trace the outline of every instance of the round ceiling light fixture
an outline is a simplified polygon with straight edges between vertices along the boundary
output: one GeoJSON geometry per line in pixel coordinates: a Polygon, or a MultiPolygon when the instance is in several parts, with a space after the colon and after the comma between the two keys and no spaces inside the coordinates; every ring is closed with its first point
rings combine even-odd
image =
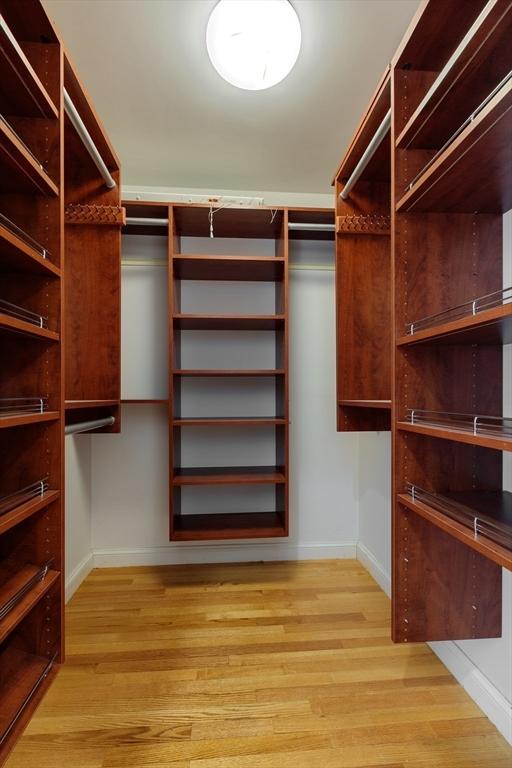
{"type": "Polygon", "coordinates": [[[219,0],[209,18],[206,35],[207,48],[210,59],[215,69],[226,81],[239,88],[249,90],[261,90],[269,88],[282,81],[289,73],[297,61],[301,44],[301,29],[298,17],[289,0],[219,0]]]}

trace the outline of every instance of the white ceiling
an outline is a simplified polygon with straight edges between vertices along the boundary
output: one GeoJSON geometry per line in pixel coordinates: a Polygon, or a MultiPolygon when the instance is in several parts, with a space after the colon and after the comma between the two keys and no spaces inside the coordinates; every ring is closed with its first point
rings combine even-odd
{"type": "Polygon", "coordinates": [[[217,0],[42,0],[57,25],[121,159],[124,185],[148,185],[211,189],[270,190],[302,192],[329,192],[331,177],[379,79],[416,10],[420,0],[292,0],[302,24],[303,45],[295,68],[285,80],[267,91],[241,91],[222,80],[210,64],[205,45],[205,32],[208,15],[217,0]]]}

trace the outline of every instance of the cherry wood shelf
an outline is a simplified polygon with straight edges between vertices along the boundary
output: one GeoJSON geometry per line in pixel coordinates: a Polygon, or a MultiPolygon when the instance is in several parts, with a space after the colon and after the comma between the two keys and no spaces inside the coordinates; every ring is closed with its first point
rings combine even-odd
{"type": "Polygon", "coordinates": [[[3,108],[4,114],[14,114],[25,117],[58,119],[59,114],[56,107],[20,46],[15,44],[0,22],[0,97],[3,108]]]}
{"type": "Polygon", "coordinates": [[[58,188],[41,166],[36,161],[20,140],[4,121],[0,120],[0,191],[17,192],[32,194],[41,194],[49,196],[58,196],[59,192],[58,188]]]}
{"type": "Polygon", "coordinates": [[[173,539],[177,541],[265,538],[282,537],[287,535],[286,529],[283,523],[283,514],[276,512],[257,512],[259,513],[204,514],[184,515],[176,516],[173,539]]]}
{"type": "Polygon", "coordinates": [[[56,490],[50,490],[36,497],[35,497],[0,516],[0,535],[1,535],[25,520],[26,520],[59,499],[61,493],[56,490]]]}
{"type": "Polygon", "coordinates": [[[401,197],[396,206],[396,211],[433,211],[494,213],[508,211],[512,206],[512,158],[510,150],[510,137],[512,133],[512,80],[509,80],[478,115],[426,170],[410,190],[401,197]],[[471,184],[466,183],[471,178],[471,184]]]}
{"type": "Polygon", "coordinates": [[[437,342],[449,344],[497,344],[502,345],[512,343],[512,302],[504,305],[479,312],[474,315],[433,326],[407,335],[400,336],[397,340],[397,346],[403,346],[412,345],[424,342],[437,342]]]}
{"type": "Polygon", "coordinates": [[[34,424],[54,421],[60,418],[60,411],[46,411],[42,413],[34,413],[0,417],[0,429],[29,425],[34,424]]]}
{"type": "Polygon", "coordinates": [[[0,223],[0,266],[8,269],[14,272],[24,272],[38,274],[48,276],[60,277],[60,269],[48,259],[43,258],[40,254],[7,228],[0,223]]]}
{"type": "Polygon", "coordinates": [[[35,338],[45,339],[49,341],[59,341],[60,337],[59,334],[46,328],[39,327],[29,322],[3,314],[0,310],[0,332],[15,332],[35,338]]]}
{"type": "MultiPolygon", "coordinates": [[[[49,590],[60,579],[60,573],[52,570],[49,570],[45,577],[34,585],[29,591],[0,622],[0,643],[2,643],[49,590]]],[[[34,566],[25,568],[19,573],[15,579],[11,579],[8,585],[9,592],[6,587],[0,589],[0,607],[11,597],[13,596],[14,592],[21,588],[38,569],[34,566]]]]}
{"type": "Polygon", "coordinates": [[[92,408],[96,408],[109,407],[118,405],[119,401],[117,400],[65,400],[65,411],[71,410],[92,408]]]}
{"type": "Polygon", "coordinates": [[[338,404],[342,406],[362,408],[366,408],[383,409],[387,410],[391,409],[391,400],[341,400],[338,404]]]}
{"type": "MultiPolygon", "coordinates": [[[[224,208],[217,211],[214,215],[214,237],[220,238],[276,239],[280,237],[283,219],[283,209],[262,206],[257,208],[224,208]]],[[[210,225],[209,218],[210,206],[205,204],[177,204],[172,206],[175,232],[180,237],[203,237],[208,238],[210,234],[210,225]]]]}
{"type": "Polygon", "coordinates": [[[288,424],[287,419],[279,417],[185,417],[173,418],[173,426],[243,426],[251,427],[255,426],[282,425],[288,424]]]}
{"type": "Polygon", "coordinates": [[[174,274],[176,279],[185,280],[258,281],[266,281],[270,282],[282,279],[284,267],[284,259],[279,257],[225,256],[216,256],[184,254],[174,256],[174,274]]]}
{"type": "Polygon", "coordinates": [[[276,467],[254,467],[218,467],[184,468],[176,469],[171,483],[176,486],[195,485],[224,485],[267,484],[278,484],[287,482],[282,468],[276,467]]]}
{"type": "MultiPolygon", "coordinates": [[[[476,537],[472,530],[421,500],[414,500],[409,494],[397,494],[398,502],[423,517],[431,523],[489,559],[500,566],[512,570],[512,551],[507,549],[480,533],[476,537]]],[[[488,512],[499,509],[498,513],[511,505],[511,494],[506,492],[497,493],[482,491],[465,494],[448,494],[452,498],[460,498],[482,507],[488,512]]]]}
{"type": "Polygon", "coordinates": [[[174,369],[174,376],[185,378],[191,377],[204,378],[226,378],[265,377],[273,377],[285,375],[285,369],[242,369],[238,370],[230,369],[174,369]]]}
{"type": "Polygon", "coordinates": [[[436,437],[441,439],[464,443],[476,446],[480,446],[493,449],[500,451],[512,451],[512,438],[475,434],[468,430],[427,425],[428,424],[413,424],[399,420],[396,425],[399,430],[436,437]]]}
{"type": "Polygon", "coordinates": [[[240,315],[230,314],[220,315],[198,314],[175,314],[173,317],[173,323],[175,328],[184,330],[275,330],[283,326],[285,318],[284,315],[240,315]]]}
{"type": "Polygon", "coordinates": [[[398,148],[439,148],[484,100],[492,87],[492,83],[498,84],[508,73],[510,69],[509,48],[512,31],[512,8],[498,3],[491,9],[475,34],[469,39],[457,58],[437,77],[424,97],[395,141],[398,148]]]}
{"type": "Polygon", "coordinates": [[[12,749],[13,743],[26,726],[59,669],[59,664],[52,664],[49,658],[32,654],[16,648],[9,646],[0,653],[0,668],[12,670],[10,677],[9,684],[0,683],[0,700],[2,704],[0,708],[0,746],[2,758],[12,749]]]}

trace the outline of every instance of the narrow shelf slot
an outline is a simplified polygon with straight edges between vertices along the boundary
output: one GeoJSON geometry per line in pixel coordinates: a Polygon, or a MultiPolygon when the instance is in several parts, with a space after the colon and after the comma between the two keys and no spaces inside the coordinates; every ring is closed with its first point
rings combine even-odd
{"type": "Polygon", "coordinates": [[[0,685],[0,699],[2,706],[0,713],[0,747],[6,742],[28,705],[35,700],[45,681],[51,673],[57,656],[56,652],[51,658],[37,656],[10,646],[0,654],[0,665],[3,670],[9,670],[9,674],[2,675],[2,681],[0,685]]]}
{"type": "Polygon", "coordinates": [[[173,314],[173,321],[174,328],[182,330],[274,330],[284,327],[285,315],[243,315],[227,314],[221,315],[199,314],[173,314]]]}
{"type": "Polygon", "coordinates": [[[41,481],[16,492],[0,498],[0,534],[4,533],[12,528],[48,506],[59,498],[59,491],[49,489],[47,481],[41,481]]]}
{"type": "Polygon", "coordinates": [[[406,324],[404,336],[398,339],[398,344],[401,345],[450,337],[449,341],[458,341],[462,340],[466,343],[493,343],[506,344],[512,342],[512,286],[504,289],[479,297],[443,311],[406,324]]]}
{"type": "Polygon", "coordinates": [[[429,161],[410,183],[396,207],[396,211],[450,211],[490,213],[508,210],[512,205],[512,186],[510,182],[512,167],[510,152],[510,137],[512,129],[512,70],[507,76],[429,161]],[[466,183],[471,178],[471,184],[466,183]]]}
{"type": "Polygon", "coordinates": [[[0,262],[10,269],[16,271],[59,276],[61,271],[51,262],[51,253],[7,217],[0,213],[0,262]]]}
{"type": "Polygon", "coordinates": [[[261,466],[233,467],[207,467],[181,468],[175,469],[172,481],[174,486],[195,485],[214,485],[277,484],[285,483],[286,479],[283,467],[261,466]]]}
{"type": "Polygon", "coordinates": [[[436,411],[421,409],[408,409],[404,420],[397,423],[398,428],[403,430],[421,433],[441,438],[494,448],[500,450],[512,451],[512,418],[436,411]]]}
{"type": "Polygon", "coordinates": [[[0,119],[0,191],[17,192],[33,194],[37,193],[50,196],[58,196],[59,192],[57,185],[52,181],[42,165],[34,156],[5,120],[0,119]]]}
{"type": "Polygon", "coordinates": [[[175,515],[173,540],[180,541],[186,541],[206,539],[230,539],[283,537],[287,534],[283,524],[284,513],[274,512],[264,512],[250,513],[204,514],[182,515],[175,515]]]}
{"type": "Polygon", "coordinates": [[[58,572],[51,570],[54,561],[50,561],[41,566],[28,564],[21,568],[13,575],[6,573],[3,579],[0,572],[0,644],[8,635],[37,603],[40,599],[56,581],[59,576],[58,572]]]}
{"type": "Polygon", "coordinates": [[[512,492],[477,490],[439,493],[425,490],[408,482],[406,494],[398,494],[398,501],[423,516],[428,520],[501,565],[512,569],[512,492]]]}
{"type": "Polygon", "coordinates": [[[455,125],[462,123],[469,113],[473,112],[486,96],[492,84],[501,81],[507,72],[511,27],[512,9],[495,3],[487,3],[428,90],[397,139],[396,146],[402,148],[426,148],[438,146],[452,133],[455,125]]]}
{"type": "Polygon", "coordinates": [[[46,317],[32,312],[2,299],[0,299],[0,331],[15,332],[35,338],[43,338],[52,341],[59,341],[59,334],[48,329],[46,317]]]}
{"type": "Polygon", "coordinates": [[[173,256],[173,271],[174,277],[181,280],[230,281],[273,281],[282,280],[284,273],[284,258],[277,257],[225,256],[184,254],[173,256]]]}
{"type": "Polygon", "coordinates": [[[26,117],[35,117],[58,118],[58,111],[13,34],[0,13],[0,83],[9,84],[4,87],[0,87],[0,92],[5,109],[8,113],[26,117]]]}

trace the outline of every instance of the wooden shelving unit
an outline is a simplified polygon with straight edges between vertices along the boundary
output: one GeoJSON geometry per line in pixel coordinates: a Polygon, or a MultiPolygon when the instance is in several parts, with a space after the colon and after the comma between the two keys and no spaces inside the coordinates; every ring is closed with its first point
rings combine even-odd
{"type": "Polygon", "coordinates": [[[209,208],[205,206],[174,206],[169,206],[169,273],[170,353],[169,390],[171,511],[170,516],[170,538],[175,541],[286,536],[288,532],[288,331],[287,325],[288,297],[287,263],[288,255],[288,212],[265,209],[246,210],[225,208],[217,212],[214,219],[215,237],[232,238],[261,238],[274,242],[274,256],[220,256],[185,252],[184,237],[207,237],[209,233],[209,208]],[[181,462],[182,430],[195,427],[221,430],[225,427],[244,429],[274,428],[276,466],[204,467],[182,467],[181,462]],[[269,370],[225,369],[181,368],[182,331],[203,331],[262,331],[270,333],[275,340],[275,368],[269,370]],[[219,387],[223,381],[274,380],[276,413],[265,417],[251,417],[249,402],[246,413],[235,416],[188,416],[181,413],[182,388],[188,379],[215,379],[219,387]],[[275,284],[275,314],[194,314],[181,312],[182,283],[186,281],[206,280],[223,281],[266,282],[275,284]],[[274,509],[270,511],[212,513],[210,509],[200,512],[187,510],[182,494],[184,488],[195,486],[236,486],[250,493],[255,485],[274,486],[274,509]]]}
{"type": "Polygon", "coordinates": [[[0,602],[0,763],[4,762],[63,659],[63,396],[61,328],[62,287],[62,205],[63,171],[61,134],[62,106],[62,47],[38,0],[17,3],[0,1],[0,249],[0,346],[2,362],[0,381],[0,602]]]}
{"type": "Polygon", "coordinates": [[[503,284],[502,212],[512,207],[512,155],[510,151],[512,91],[510,47],[512,8],[511,4],[475,2],[462,4],[452,0],[440,4],[432,1],[423,3],[392,64],[393,223],[394,345],[393,428],[393,639],[398,642],[494,637],[501,635],[501,566],[512,568],[512,495],[503,489],[502,452],[512,450],[512,420],[503,413],[503,379],[502,346],[511,341],[512,290],[503,284]]]}
{"type": "Polygon", "coordinates": [[[64,77],[65,89],[115,182],[114,188],[108,188],[80,137],[71,119],[66,115],[64,127],[65,161],[64,195],[65,199],[65,275],[66,297],[65,327],[66,339],[66,423],[71,424],[113,416],[116,423],[100,428],[94,432],[120,432],[120,359],[121,227],[124,222],[124,211],[120,204],[120,163],[88,95],[67,55],[64,60],[64,77]]]}
{"type": "Polygon", "coordinates": [[[391,153],[390,134],[388,130],[345,200],[341,195],[378,129],[385,119],[391,104],[390,73],[387,69],[378,87],[334,178],[336,212],[336,298],[337,322],[337,431],[390,430],[391,386],[391,304],[390,199],[391,153]]]}

